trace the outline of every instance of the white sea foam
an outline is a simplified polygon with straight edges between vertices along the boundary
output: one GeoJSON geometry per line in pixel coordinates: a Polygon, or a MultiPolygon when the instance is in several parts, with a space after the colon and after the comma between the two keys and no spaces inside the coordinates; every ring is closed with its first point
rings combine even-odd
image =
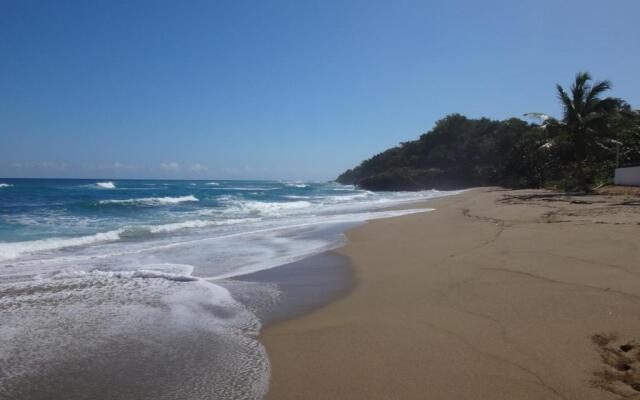
{"type": "Polygon", "coordinates": [[[184,202],[197,202],[200,200],[192,195],[185,195],[187,196],[169,197],[152,197],[144,198],[122,199],[118,199],[102,200],[98,202],[103,205],[110,204],[137,205],[135,204],[144,205],[154,206],[169,205],[178,204],[184,202]]]}
{"type": "Polygon", "coordinates": [[[209,182],[205,184],[213,186],[217,186],[221,185],[217,182],[209,182]]]}
{"type": "MultiPolygon", "coordinates": [[[[0,283],[0,358],[0,397],[22,398],[11,393],[23,393],[24,379],[34,381],[42,375],[63,378],[84,379],[104,372],[104,365],[116,365],[141,387],[157,387],[163,384],[163,375],[150,374],[136,362],[142,359],[153,365],[177,363],[189,374],[189,378],[169,382],[165,390],[174,390],[187,398],[258,399],[263,397],[267,388],[269,365],[264,349],[254,338],[260,330],[260,321],[224,287],[192,277],[188,266],[167,265],[154,265],[151,270],[106,271],[102,270],[84,271],[66,270],[54,275],[8,286],[0,283]],[[85,360],[88,354],[102,362],[78,364],[76,360],[85,360]]],[[[116,384],[112,389],[114,397],[137,398],[140,393],[132,395],[131,388],[120,389],[116,384]]],[[[60,393],[67,382],[53,379],[46,384],[52,390],[60,393]]]]}
{"type": "Polygon", "coordinates": [[[0,183],[0,188],[3,188],[12,187],[13,185],[5,183],[0,183]]]}
{"type": "Polygon", "coordinates": [[[312,203],[308,201],[276,202],[268,202],[244,200],[228,200],[228,209],[225,211],[232,213],[241,212],[249,214],[257,214],[267,216],[278,216],[287,213],[288,211],[305,209],[311,207],[312,203]]]}
{"type": "Polygon", "coordinates": [[[194,220],[158,225],[141,225],[124,227],[119,229],[84,236],[69,238],[51,238],[31,241],[11,242],[0,242],[0,260],[7,260],[16,258],[26,254],[48,251],[58,250],[67,248],[91,245],[100,243],[117,241],[122,239],[143,236],[147,234],[163,234],[170,233],[182,230],[232,225],[255,222],[260,220],[260,218],[244,218],[242,219],[206,220],[194,220]]]}
{"type": "Polygon", "coordinates": [[[346,185],[345,186],[337,187],[332,187],[331,190],[336,191],[352,191],[356,190],[354,185],[346,185]]]}
{"type": "Polygon", "coordinates": [[[181,222],[160,225],[150,226],[147,227],[150,233],[168,233],[191,228],[202,228],[214,226],[233,225],[253,222],[260,221],[260,218],[245,218],[241,219],[211,220],[192,220],[181,222]]]}
{"type": "MultiPolygon", "coordinates": [[[[209,208],[188,214],[208,217],[157,225],[131,225],[108,231],[79,237],[58,237],[22,242],[0,242],[0,260],[14,259],[26,254],[50,251],[67,248],[89,246],[126,239],[136,239],[157,234],[167,234],[183,230],[198,229],[257,223],[256,227],[267,226],[272,223],[276,223],[294,227],[299,225],[296,221],[311,219],[314,224],[332,222],[365,220],[363,211],[440,196],[444,193],[432,191],[425,192],[384,194],[385,197],[367,192],[362,192],[350,195],[322,197],[310,199],[279,202],[253,201],[230,196],[218,198],[226,206],[222,208],[209,208]]],[[[108,202],[135,204],[139,203],[155,205],[166,204],[176,204],[183,201],[198,201],[193,195],[173,198],[150,198],[119,200],[104,200],[108,202]]],[[[90,258],[101,257],[101,254],[93,254],[90,258]]],[[[242,234],[247,228],[239,228],[242,234]]]]}
{"type": "Polygon", "coordinates": [[[267,191],[276,190],[276,188],[255,187],[254,187],[225,187],[224,190],[244,191],[267,191]]]}
{"type": "Polygon", "coordinates": [[[350,195],[343,195],[327,196],[325,201],[329,203],[337,203],[346,202],[363,199],[370,197],[375,193],[367,191],[350,195]]]}
{"type": "Polygon", "coordinates": [[[142,269],[139,260],[144,260],[151,256],[153,260],[161,259],[171,263],[180,262],[197,266],[200,270],[198,276],[208,279],[223,279],[271,268],[301,259],[305,257],[337,247],[341,242],[340,236],[324,235],[309,237],[309,233],[338,225],[359,223],[370,220],[393,217],[429,211],[433,209],[406,209],[402,210],[374,211],[318,216],[307,215],[292,219],[274,220],[225,233],[210,236],[187,238],[178,241],[150,243],[146,245],[121,247],[115,253],[98,247],[92,251],[69,256],[51,259],[51,270],[37,258],[34,264],[30,262],[20,264],[20,271],[34,268],[40,271],[58,270],[60,265],[112,265],[117,269],[126,264],[142,269]]]}
{"type": "Polygon", "coordinates": [[[258,257],[244,257],[240,263],[229,268],[216,268],[216,273],[202,279],[227,279],[275,267],[300,260],[315,254],[331,250],[339,246],[343,239],[342,235],[326,237],[320,240],[307,237],[299,237],[300,234],[331,226],[356,224],[371,220],[395,217],[419,213],[434,211],[434,209],[426,208],[396,210],[359,212],[345,214],[321,216],[307,216],[297,220],[296,223],[282,225],[231,234],[214,238],[199,239],[174,245],[166,245],[166,249],[171,247],[174,252],[180,252],[181,247],[192,248],[190,246],[203,244],[212,241],[222,241],[232,248],[239,241],[239,249],[244,249],[249,254],[256,251],[255,247],[249,252],[246,239],[241,241],[241,237],[250,238],[254,236],[259,237],[262,243],[266,243],[271,251],[258,252],[258,257]],[[289,232],[290,237],[284,232],[289,232]]]}
{"type": "Polygon", "coordinates": [[[288,199],[298,200],[303,199],[311,199],[318,198],[318,196],[312,196],[294,195],[285,195],[287,196],[282,196],[288,199]]]}
{"type": "Polygon", "coordinates": [[[185,282],[198,281],[197,277],[192,276],[193,266],[170,264],[158,264],[149,266],[144,269],[132,270],[104,270],[96,269],[88,271],[82,270],[66,269],[43,275],[36,277],[39,279],[45,279],[47,278],[59,280],[64,279],[89,278],[93,279],[98,278],[132,279],[136,278],[151,279],[163,279],[178,282],[185,282]]]}
{"type": "Polygon", "coordinates": [[[69,247],[81,246],[103,242],[119,240],[123,229],[119,229],[106,232],[98,233],[91,235],[69,238],[52,238],[29,241],[15,242],[6,242],[0,243],[0,260],[12,259],[28,253],[56,250],[69,247]]]}
{"type": "Polygon", "coordinates": [[[105,182],[100,182],[96,183],[96,186],[103,189],[115,189],[116,187],[116,186],[113,182],[109,181],[105,182]]]}
{"type": "Polygon", "coordinates": [[[310,186],[304,183],[296,182],[288,182],[290,183],[285,183],[285,186],[289,187],[300,188],[305,188],[310,186]]]}

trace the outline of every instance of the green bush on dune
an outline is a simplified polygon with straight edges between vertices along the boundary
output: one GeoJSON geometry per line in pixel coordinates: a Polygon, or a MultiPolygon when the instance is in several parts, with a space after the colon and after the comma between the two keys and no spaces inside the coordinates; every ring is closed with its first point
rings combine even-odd
{"type": "Polygon", "coordinates": [[[586,73],[578,73],[568,93],[559,84],[556,89],[563,108],[563,118],[558,120],[539,113],[530,113],[526,116],[537,118],[539,123],[530,123],[517,118],[500,121],[485,118],[471,119],[459,114],[452,114],[438,121],[433,129],[416,140],[407,142],[376,155],[340,175],[336,181],[345,184],[354,184],[368,190],[416,190],[432,188],[451,189],[485,185],[498,185],[515,188],[553,186],[569,190],[588,190],[595,185],[610,182],[615,166],[616,143],[622,143],[620,158],[621,163],[640,163],[640,113],[621,99],[599,97],[612,86],[606,81],[590,84],[592,78],[586,73]]]}

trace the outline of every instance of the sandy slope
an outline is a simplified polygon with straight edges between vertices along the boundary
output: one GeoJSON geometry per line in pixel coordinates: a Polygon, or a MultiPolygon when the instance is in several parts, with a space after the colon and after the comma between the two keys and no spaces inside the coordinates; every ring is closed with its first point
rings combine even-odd
{"type": "Polygon", "coordinates": [[[540,191],[507,191],[496,189],[479,189],[424,204],[437,211],[372,222],[348,232],[348,244],[338,252],[348,256],[355,269],[357,284],[349,295],[313,313],[266,328],[261,338],[270,354],[273,370],[270,399],[608,399],[640,395],[640,386],[633,388],[640,362],[632,340],[640,338],[640,204],[631,198],[598,196],[569,198],[540,191]],[[631,342],[631,349],[623,352],[618,346],[631,342]]]}

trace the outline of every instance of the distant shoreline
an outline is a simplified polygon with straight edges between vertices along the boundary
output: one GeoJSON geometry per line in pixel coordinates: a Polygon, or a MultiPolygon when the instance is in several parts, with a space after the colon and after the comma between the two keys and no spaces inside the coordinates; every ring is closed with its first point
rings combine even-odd
{"type": "Polygon", "coordinates": [[[499,189],[475,189],[459,195],[423,202],[437,211],[369,222],[347,232],[348,242],[336,252],[347,257],[353,265],[357,286],[344,297],[316,311],[265,328],[260,335],[273,367],[268,399],[325,399],[329,398],[378,399],[442,399],[475,398],[512,399],[551,398],[612,399],[622,392],[632,394],[637,390],[609,374],[605,380],[597,372],[610,367],[602,362],[602,351],[623,355],[617,346],[637,340],[640,323],[638,314],[640,285],[637,263],[640,251],[635,243],[640,212],[631,206],[624,206],[620,197],[593,196],[574,201],[571,197],[544,191],[511,191],[499,189]]]}

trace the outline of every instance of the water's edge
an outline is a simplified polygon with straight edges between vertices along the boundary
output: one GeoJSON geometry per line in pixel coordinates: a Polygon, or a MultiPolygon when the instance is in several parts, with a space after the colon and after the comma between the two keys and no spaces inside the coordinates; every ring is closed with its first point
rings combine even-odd
{"type": "MultiPolygon", "coordinates": [[[[453,194],[432,191],[418,194],[427,198],[411,199],[403,193],[381,197],[368,193],[350,193],[357,190],[326,185],[263,184],[281,192],[268,198],[252,200],[262,192],[234,194],[235,203],[229,205],[229,196],[207,195],[210,188],[185,181],[172,190],[183,197],[157,197],[157,199],[182,199],[187,194],[199,190],[200,200],[180,201],[179,206],[129,204],[130,183],[116,183],[104,193],[99,188],[78,186],[77,182],[46,183],[54,186],[49,196],[93,196],[101,202],[117,202],[117,216],[149,211],[143,236],[128,234],[95,243],[50,248],[56,237],[4,243],[7,249],[30,250],[23,254],[5,253],[4,286],[0,286],[0,316],[3,322],[3,346],[0,346],[0,397],[31,399],[263,399],[271,376],[267,349],[260,342],[265,327],[307,314],[348,295],[356,285],[356,275],[347,257],[336,251],[346,244],[345,232],[379,218],[386,218],[424,211],[424,199],[453,194]],[[237,205],[261,206],[258,221],[237,218],[255,214],[237,205]],[[213,211],[210,222],[195,224],[188,216],[213,211]],[[159,226],[156,216],[183,220],[159,226]],[[301,197],[319,199],[318,204],[304,201],[305,209],[298,209],[301,197]],[[49,248],[25,248],[34,243],[49,248]],[[224,211],[240,209],[230,217],[224,211]],[[338,205],[333,205],[334,197],[340,197],[338,205]]],[[[5,192],[7,199],[15,199],[17,208],[30,192],[39,188],[25,187],[21,193],[5,192]]],[[[94,210],[85,213],[109,216],[114,210],[94,210]]],[[[215,190],[240,190],[239,187],[219,188],[215,190]]]]}
{"type": "MultiPolygon", "coordinates": [[[[263,308],[255,313],[263,324],[256,339],[264,346],[262,339],[265,330],[272,326],[307,315],[327,306],[347,296],[354,290],[358,283],[354,266],[347,256],[339,254],[338,250],[346,245],[348,232],[369,222],[365,221],[359,224],[353,225],[342,231],[344,239],[341,244],[330,250],[287,264],[234,278],[243,282],[252,282],[276,285],[282,294],[278,302],[271,307],[263,308]]],[[[430,210],[427,205],[433,198],[416,202],[408,203],[393,207],[386,208],[380,211],[387,211],[416,208],[430,210]]],[[[269,351],[267,347],[266,351],[268,359],[269,351]]],[[[246,305],[242,300],[237,300],[246,305]]],[[[269,384],[272,376],[269,376],[269,384]]]]}
{"type": "MultiPolygon", "coordinates": [[[[307,314],[325,306],[347,295],[353,288],[355,284],[354,271],[347,257],[336,253],[334,249],[301,260],[274,268],[253,273],[238,277],[234,280],[241,281],[276,285],[280,292],[279,300],[275,305],[258,310],[256,314],[262,323],[262,329],[275,324],[307,314]]],[[[233,288],[230,293],[234,294],[233,288]]]]}

